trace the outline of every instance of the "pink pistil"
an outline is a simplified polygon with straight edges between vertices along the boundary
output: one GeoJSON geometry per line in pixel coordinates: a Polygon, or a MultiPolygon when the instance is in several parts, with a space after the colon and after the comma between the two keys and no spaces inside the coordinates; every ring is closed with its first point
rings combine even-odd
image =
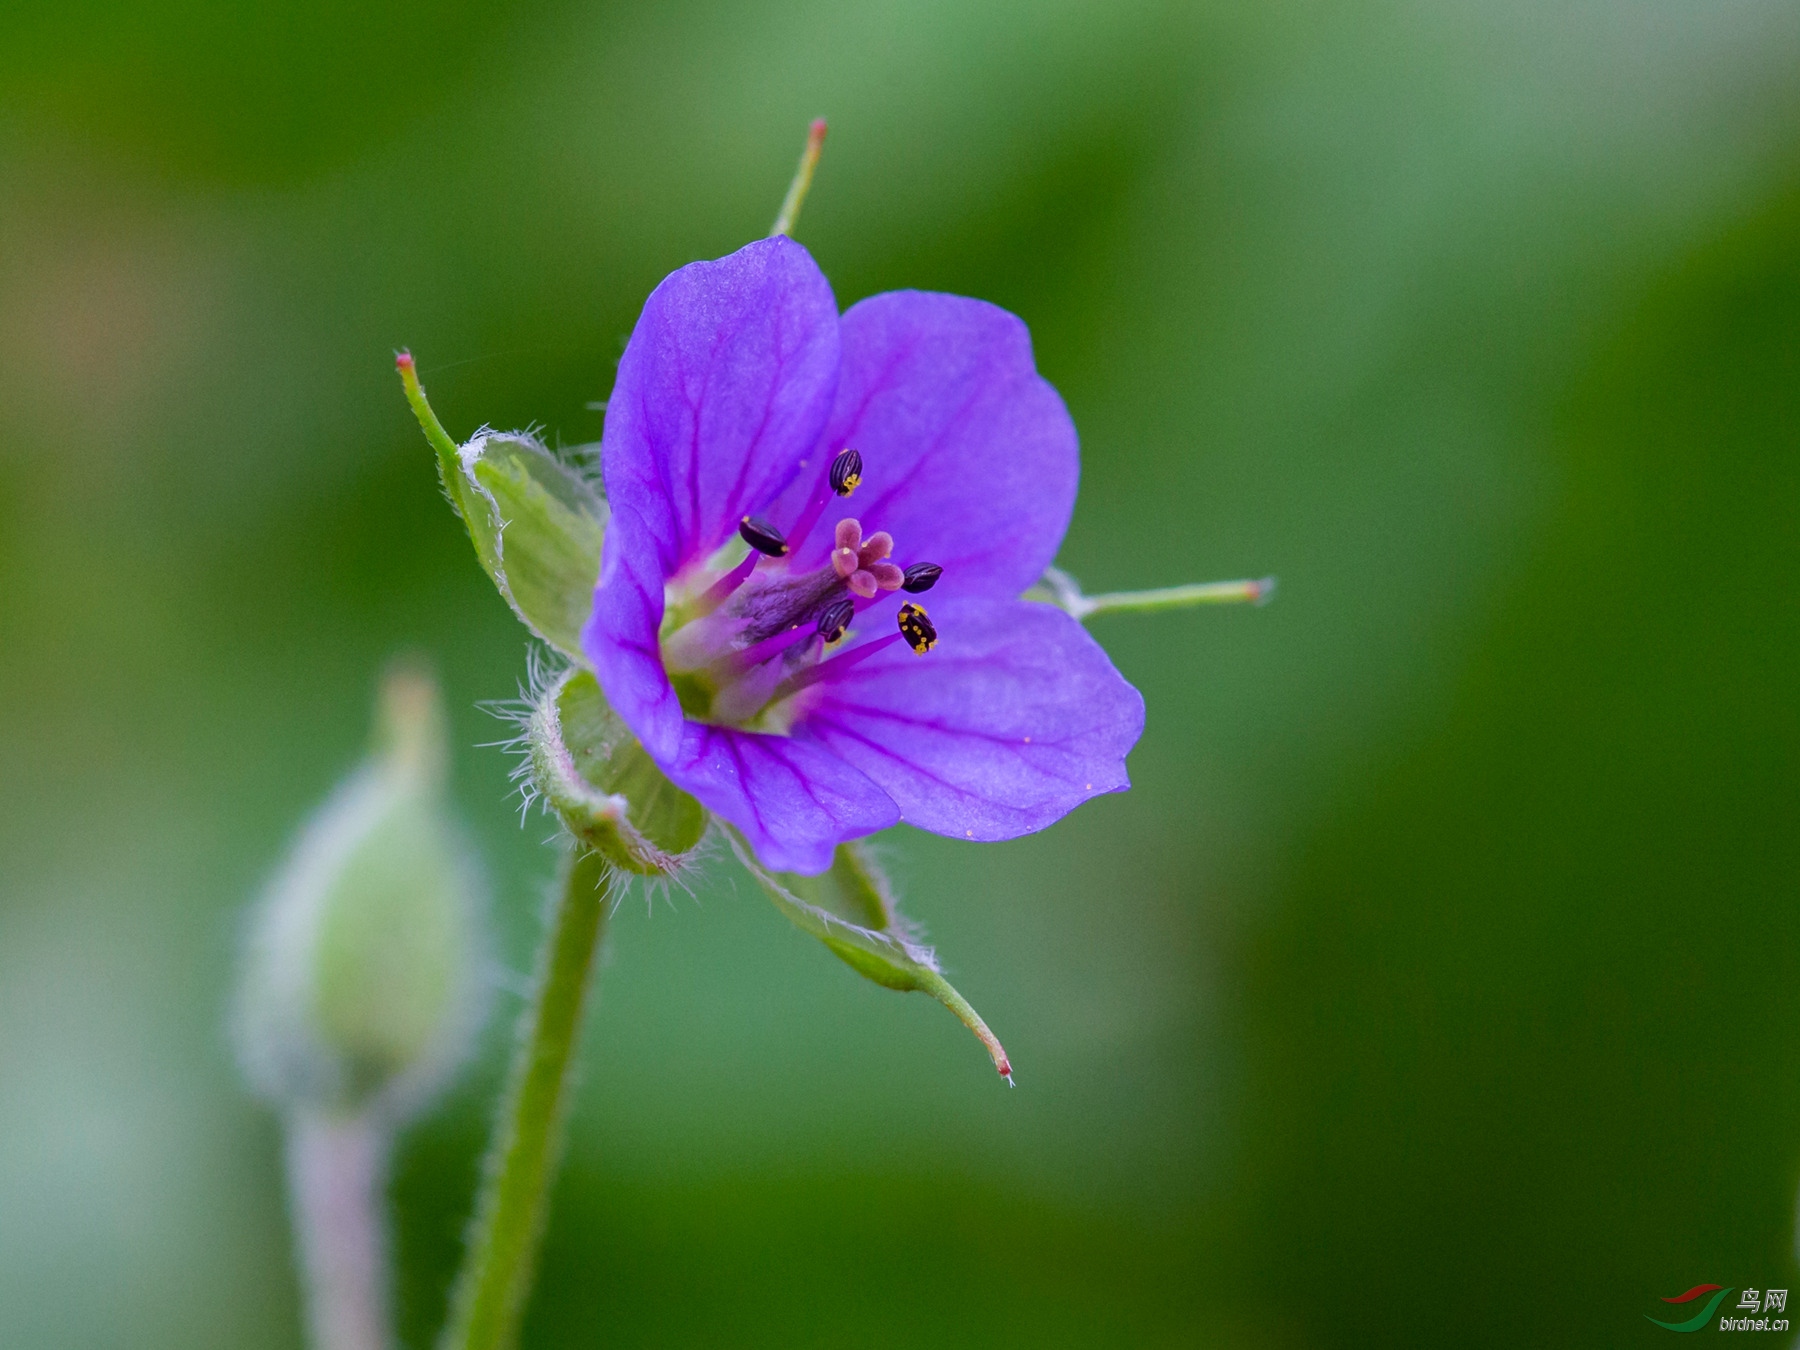
{"type": "Polygon", "coordinates": [[[904,571],[886,560],[893,549],[893,537],[883,530],[864,538],[860,522],[852,517],[839,520],[835,530],[834,545],[830,557],[832,567],[855,595],[862,599],[872,599],[879,590],[898,590],[904,582],[904,571]]]}

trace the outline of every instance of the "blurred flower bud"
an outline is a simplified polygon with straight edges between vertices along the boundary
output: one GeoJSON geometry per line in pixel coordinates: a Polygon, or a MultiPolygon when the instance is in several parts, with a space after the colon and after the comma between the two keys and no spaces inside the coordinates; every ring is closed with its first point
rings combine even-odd
{"type": "Polygon", "coordinates": [[[464,521],[481,562],[515,612],[533,633],[573,660],[584,661],[579,635],[591,612],[608,509],[599,489],[530,434],[482,431],[459,447],[439,425],[419,384],[411,355],[403,352],[396,360],[409,399],[436,454],[444,489],[464,521]]]}
{"type": "Polygon", "coordinates": [[[235,1010],[235,1032],[241,1065],[255,1089],[282,1110],[337,1114],[377,1110],[396,1123],[420,1109],[442,1087],[466,1052],[484,1011],[486,957],[481,894],[471,856],[448,815],[444,799],[445,735],[435,683],[415,667],[391,671],[381,689],[374,754],[344,780],[306,824],[253,915],[235,1010]]]}

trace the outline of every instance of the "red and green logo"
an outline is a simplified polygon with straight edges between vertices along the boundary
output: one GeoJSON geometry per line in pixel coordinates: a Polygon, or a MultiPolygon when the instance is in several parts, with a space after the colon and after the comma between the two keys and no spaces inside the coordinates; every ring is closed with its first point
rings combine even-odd
{"type": "Polygon", "coordinates": [[[1674,1332],[1690,1333],[1699,1331],[1709,1324],[1719,1305],[1731,1292],[1731,1288],[1713,1284],[1699,1284],[1676,1296],[1662,1298],[1663,1302],[1675,1305],[1687,1305],[1706,1297],[1706,1303],[1696,1314],[1684,1321],[1674,1322],[1663,1321],[1645,1314],[1654,1324],[1674,1332]]]}

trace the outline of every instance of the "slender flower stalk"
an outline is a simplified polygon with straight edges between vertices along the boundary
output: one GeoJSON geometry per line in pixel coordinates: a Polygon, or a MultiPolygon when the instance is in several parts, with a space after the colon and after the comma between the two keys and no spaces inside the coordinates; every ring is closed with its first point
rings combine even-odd
{"type": "Polygon", "coordinates": [[[1189,584],[1135,591],[1084,594],[1071,576],[1057,568],[1046,568],[1041,586],[1042,597],[1049,600],[1078,620],[1085,620],[1094,614],[1121,611],[1153,611],[1186,608],[1202,605],[1245,603],[1263,605],[1272,598],[1277,583],[1274,577],[1189,584]]]}
{"type": "Polygon", "coordinates": [[[577,851],[568,858],[553,906],[530,1001],[526,1008],[484,1170],[484,1178],[440,1350],[501,1350],[515,1342],[531,1284],[548,1207],[548,1194],[559,1163],[578,1043],[597,951],[604,931],[611,868],[597,853],[577,851]]]}
{"type": "Polygon", "coordinates": [[[811,122],[807,141],[795,174],[770,233],[770,237],[781,235],[791,236],[812,181],[821,153],[827,130],[826,119],[820,118],[811,122]]]}
{"type": "Polygon", "coordinates": [[[317,1350],[387,1350],[390,1345],[388,1299],[389,1265],[383,1206],[389,1143],[388,1126],[368,1111],[346,1116],[298,1110],[287,1121],[286,1159],[294,1223],[305,1287],[309,1343],[317,1350]]]}
{"type": "Polygon", "coordinates": [[[433,1103],[462,1061],[486,1013],[485,889],[444,803],[448,751],[436,683],[415,663],[400,663],[382,680],[373,753],[312,813],[249,919],[232,1029],[242,1068],[253,1089],[280,1110],[285,1137],[289,1202],[311,1350],[387,1350],[391,1345],[388,1248],[384,1212],[388,1160],[396,1133],[433,1103]]]}

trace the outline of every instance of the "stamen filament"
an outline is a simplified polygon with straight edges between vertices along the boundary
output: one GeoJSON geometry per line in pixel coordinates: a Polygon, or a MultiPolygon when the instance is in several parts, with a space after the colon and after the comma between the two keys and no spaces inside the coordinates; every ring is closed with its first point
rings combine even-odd
{"type": "Polygon", "coordinates": [[[849,497],[862,480],[862,458],[855,450],[846,448],[831,459],[827,464],[818,490],[803,510],[788,538],[790,553],[797,550],[834,496],[849,497]]]}
{"type": "MultiPolygon", "coordinates": [[[[777,698],[784,683],[782,679],[783,663],[770,662],[754,667],[719,691],[713,702],[713,714],[726,724],[740,723],[752,717],[777,698]]],[[[802,637],[818,640],[818,635],[810,629],[801,629],[802,637]]]]}
{"type": "Polygon", "coordinates": [[[777,687],[771,701],[777,701],[790,696],[822,680],[840,677],[856,665],[896,642],[906,640],[903,634],[896,632],[860,645],[801,671],[785,680],[777,687]]]}
{"type": "Polygon", "coordinates": [[[790,554],[798,549],[835,495],[830,482],[830,468],[829,463],[821,478],[821,486],[804,509],[788,537],[790,554]]]}
{"type": "Polygon", "coordinates": [[[757,666],[777,655],[803,638],[814,634],[816,630],[812,625],[797,624],[791,628],[756,643],[740,652],[737,658],[747,667],[757,666]]]}
{"type": "Polygon", "coordinates": [[[902,593],[898,591],[879,590],[873,597],[865,598],[858,595],[852,595],[856,608],[856,612],[859,617],[888,599],[899,597],[902,593]]]}
{"type": "Polygon", "coordinates": [[[697,616],[703,616],[714,611],[746,581],[763,555],[752,549],[741,563],[726,573],[700,596],[694,606],[697,616]]]}

